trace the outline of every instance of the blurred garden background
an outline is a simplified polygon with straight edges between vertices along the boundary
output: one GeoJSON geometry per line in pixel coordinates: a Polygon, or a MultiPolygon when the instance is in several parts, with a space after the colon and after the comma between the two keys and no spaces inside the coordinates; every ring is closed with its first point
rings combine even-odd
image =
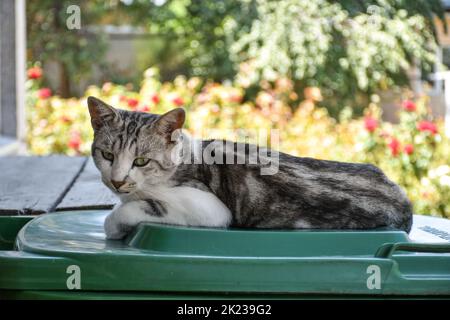
{"type": "Polygon", "coordinates": [[[204,128],[231,129],[280,129],[280,151],[296,155],[341,161],[373,163],[383,169],[390,178],[402,185],[413,202],[415,213],[450,217],[450,152],[448,104],[445,100],[445,81],[440,80],[450,64],[450,37],[447,33],[447,1],[419,0],[328,1],[322,0],[203,0],[133,0],[81,1],[38,0],[26,2],[27,61],[26,136],[28,153],[38,155],[57,153],[72,155],[89,155],[93,133],[89,123],[86,96],[94,95],[119,108],[158,113],[182,106],[187,110],[187,130],[198,136],[204,128]],[[81,29],[69,29],[67,23],[73,4],[79,7],[81,29]]]}

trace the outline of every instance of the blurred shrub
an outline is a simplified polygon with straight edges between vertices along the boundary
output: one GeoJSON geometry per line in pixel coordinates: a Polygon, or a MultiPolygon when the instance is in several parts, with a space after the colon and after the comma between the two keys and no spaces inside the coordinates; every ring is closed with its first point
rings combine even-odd
{"type": "Polygon", "coordinates": [[[434,35],[433,17],[437,14],[442,18],[443,12],[440,1],[400,1],[394,0],[372,1],[351,1],[345,0],[335,1],[313,0],[306,1],[290,0],[276,1],[268,0],[243,1],[243,5],[251,6],[256,3],[256,11],[249,30],[241,30],[240,24],[229,20],[229,32],[236,35],[229,49],[234,63],[241,63],[237,78],[243,86],[256,85],[262,80],[273,81],[281,77],[287,77],[295,81],[295,87],[299,93],[307,86],[317,86],[321,88],[325,98],[324,102],[329,109],[335,111],[345,105],[353,106],[366,100],[367,95],[394,86],[409,84],[406,72],[415,62],[426,72],[432,70],[435,61],[437,44],[434,35]]]}
{"type": "Polygon", "coordinates": [[[415,212],[450,217],[450,141],[442,135],[444,123],[432,120],[425,96],[415,101],[405,100],[400,111],[400,122],[396,125],[381,120],[381,111],[375,103],[370,104],[362,118],[353,119],[351,108],[346,108],[341,112],[339,120],[330,117],[326,109],[318,106],[322,98],[321,90],[314,87],[307,87],[303,94],[305,98],[294,111],[288,105],[299,98],[293,90],[293,82],[285,78],[280,78],[256,93],[255,101],[243,102],[244,88],[235,85],[206,82],[197,77],[187,78],[179,76],[172,82],[160,83],[157,69],[147,69],[139,91],[133,91],[125,86],[106,83],[101,87],[90,87],[82,98],[63,99],[52,95],[50,89],[40,87],[41,70],[36,66],[29,72],[27,105],[28,125],[28,144],[31,154],[61,153],[70,155],[89,154],[93,135],[85,98],[89,95],[96,96],[119,108],[156,113],[162,113],[178,106],[184,106],[187,111],[186,127],[194,136],[201,137],[205,129],[223,129],[222,138],[237,139],[231,130],[280,129],[280,150],[295,155],[342,161],[374,163],[383,169],[390,178],[404,187],[415,206],[415,212]]]}
{"type": "Polygon", "coordinates": [[[254,99],[263,82],[272,82],[285,77],[295,81],[293,90],[301,97],[305,87],[319,86],[324,96],[323,105],[334,111],[343,106],[366,106],[369,95],[380,89],[407,84],[406,72],[415,61],[425,71],[431,69],[435,62],[436,43],[433,20],[437,16],[442,20],[444,13],[440,0],[417,0],[413,1],[385,0],[356,1],[344,0],[333,1],[321,0],[221,0],[119,1],[41,0],[31,2],[27,6],[27,29],[30,60],[43,62],[54,61],[60,65],[58,91],[63,96],[71,96],[70,86],[92,70],[93,65],[99,66],[105,79],[118,79],[113,65],[108,65],[103,58],[107,49],[99,25],[105,24],[122,25],[132,25],[148,31],[155,39],[147,48],[139,47],[140,54],[147,52],[147,58],[154,57],[166,77],[172,79],[172,74],[181,72],[189,77],[198,76],[219,81],[235,79],[245,88],[256,87],[246,91],[246,99],[254,99]],[[67,18],[66,7],[79,4],[82,14],[82,30],[67,30],[65,22],[67,18]]]}

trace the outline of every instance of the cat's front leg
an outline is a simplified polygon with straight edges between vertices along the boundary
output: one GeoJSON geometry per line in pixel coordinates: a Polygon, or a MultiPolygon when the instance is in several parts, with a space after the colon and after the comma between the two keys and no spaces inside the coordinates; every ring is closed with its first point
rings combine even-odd
{"type": "Polygon", "coordinates": [[[116,205],[110,214],[106,218],[104,224],[104,228],[107,239],[121,239],[131,232],[139,223],[143,221],[147,211],[148,211],[148,204],[144,201],[138,200],[140,201],[132,201],[116,205]]]}

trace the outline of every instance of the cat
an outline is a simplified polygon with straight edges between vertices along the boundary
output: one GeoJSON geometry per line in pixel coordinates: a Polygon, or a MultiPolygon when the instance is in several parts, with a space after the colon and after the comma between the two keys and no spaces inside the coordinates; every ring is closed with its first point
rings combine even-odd
{"type": "Polygon", "coordinates": [[[277,166],[274,174],[262,174],[262,170],[272,164],[237,161],[252,150],[263,150],[253,145],[219,140],[195,140],[182,130],[185,119],[185,110],[179,107],[161,115],[117,109],[94,97],[88,97],[88,105],[94,136],[92,155],[96,166],[101,173],[103,183],[121,199],[105,220],[104,227],[107,239],[120,239],[126,236],[141,222],[147,222],[187,226],[251,228],[262,229],[368,229],[381,227],[394,228],[409,232],[412,224],[412,206],[402,189],[387,178],[379,168],[370,164],[347,163],[298,157],[268,149],[266,155],[260,158],[266,160],[275,155],[272,160],[277,166]],[[222,160],[234,160],[232,163],[220,161],[212,163],[202,150],[210,149],[211,158],[222,160]],[[223,147],[227,144],[232,146],[232,150],[223,147]]]}

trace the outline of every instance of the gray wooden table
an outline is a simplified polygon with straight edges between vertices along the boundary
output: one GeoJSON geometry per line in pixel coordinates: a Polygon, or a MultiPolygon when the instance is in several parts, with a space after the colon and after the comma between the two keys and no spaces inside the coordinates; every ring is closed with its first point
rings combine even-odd
{"type": "Polygon", "coordinates": [[[102,184],[98,170],[94,166],[92,158],[59,156],[35,157],[13,156],[15,157],[0,157],[0,215],[32,215],[55,211],[95,209],[110,209],[117,201],[114,195],[102,184]]]}

